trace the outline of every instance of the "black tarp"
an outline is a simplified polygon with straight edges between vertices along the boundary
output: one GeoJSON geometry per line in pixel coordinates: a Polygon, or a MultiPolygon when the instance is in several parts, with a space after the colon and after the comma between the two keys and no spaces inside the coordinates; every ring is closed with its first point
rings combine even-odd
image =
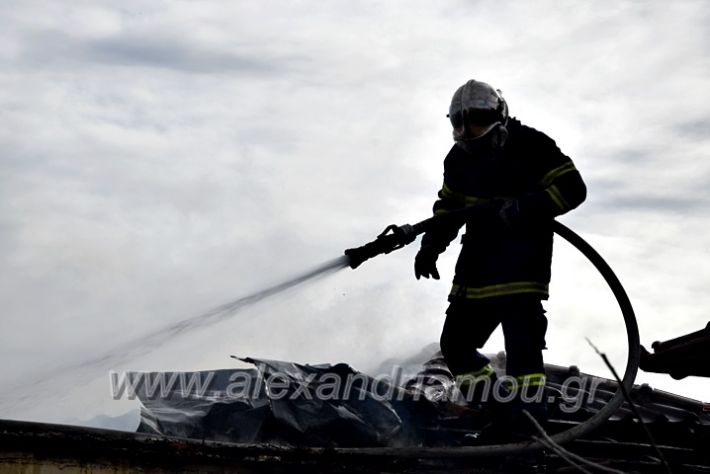
{"type": "MultiPolygon", "coordinates": [[[[290,362],[267,360],[243,359],[255,365],[255,369],[228,369],[183,374],[175,373],[133,373],[136,394],[143,405],[138,431],[192,438],[254,443],[263,442],[310,446],[383,446],[419,444],[424,442],[426,423],[438,419],[443,403],[426,397],[434,381],[427,379],[428,386],[400,387],[385,378],[374,378],[356,371],[346,364],[303,365],[290,362]],[[205,386],[185,391],[180,378],[187,382],[198,378],[205,386]],[[165,383],[164,391],[150,389],[173,379],[173,384],[165,383]]],[[[438,393],[445,391],[445,383],[452,383],[450,374],[436,379],[439,385],[438,393]]]]}
{"type": "MultiPolygon", "coordinates": [[[[305,365],[291,362],[247,358],[241,359],[255,367],[196,372],[132,373],[133,389],[143,405],[138,431],[169,436],[247,443],[271,443],[289,446],[359,447],[364,446],[452,446],[471,443],[487,422],[486,413],[456,401],[452,377],[439,353],[428,352],[429,356],[407,364],[391,363],[390,367],[404,367],[404,371],[390,372],[385,377],[372,377],[357,371],[346,364],[305,365]]],[[[584,421],[606,404],[616,390],[615,381],[580,373],[576,367],[548,366],[545,396],[550,417],[563,427],[584,421]]],[[[645,384],[631,391],[645,422],[658,424],[661,438],[666,433],[692,432],[698,426],[710,426],[710,416],[699,402],[652,389],[645,384]]],[[[624,404],[609,422],[623,429],[613,436],[621,440],[629,427],[629,440],[635,437],[631,410],[624,404]]],[[[501,374],[505,361],[502,353],[492,357],[494,368],[501,374]]],[[[385,374],[386,364],[378,370],[385,374]]]]}

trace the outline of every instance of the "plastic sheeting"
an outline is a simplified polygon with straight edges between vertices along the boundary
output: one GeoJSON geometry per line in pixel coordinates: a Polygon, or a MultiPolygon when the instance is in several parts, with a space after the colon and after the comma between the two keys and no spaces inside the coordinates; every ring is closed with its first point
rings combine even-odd
{"type": "MultiPolygon", "coordinates": [[[[245,358],[240,360],[253,364],[255,368],[179,373],[131,373],[134,391],[143,405],[138,431],[170,436],[244,443],[270,443],[288,446],[358,447],[365,446],[452,446],[468,444],[476,438],[487,421],[485,414],[453,400],[453,379],[440,354],[428,348],[416,359],[386,362],[377,370],[390,376],[374,378],[356,371],[346,364],[303,365],[291,362],[245,358]]],[[[548,365],[545,397],[550,417],[563,429],[571,423],[581,423],[604,406],[616,390],[615,381],[580,373],[576,367],[548,365]]],[[[632,394],[646,423],[658,423],[660,438],[674,425],[672,440],[691,439],[696,429],[710,426],[710,416],[703,403],[655,390],[645,384],[634,389],[632,394]]],[[[604,434],[618,439],[635,439],[637,430],[629,428],[633,413],[624,404],[610,420],[609,433],[604,434]]],[[[502,376],[505,354],[491,355],[494,368],[502,376]]]]}
{"type": "Polygon", "coordinates": [[[401,387],[384,378],[374,378],[358,372],[345,364],[306,365],[272,360],[242,359],[255,365],[255,369],[221,370],[210,372],[132,374],[137,381],[136,394],[143,405],[138,431],[181,437],[252,443],[266,442],[301,446],[386,446],[421,444],[425,442],[427,426],[437,423],[444,405],[439,396],[447,390],[446,384],[452,385],[451,374],[431,378],[419,378],[418,384],[401,387]],[[194,384],[188,392],[184,386],[192,380],[200,380],[204,385],[198,389],[194,384]],[[155,388],[161,381],[164,386],[161,394],[155,388]],[[165,381],[176,380],[172,385],[165,381]]]}

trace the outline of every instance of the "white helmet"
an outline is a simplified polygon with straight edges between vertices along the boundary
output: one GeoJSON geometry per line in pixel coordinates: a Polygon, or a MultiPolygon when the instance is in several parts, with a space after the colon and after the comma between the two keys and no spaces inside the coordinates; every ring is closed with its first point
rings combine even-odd
{"type": "Polygon", "coordinates": [[[458,88],[452,99],[448,116],[454,129],[454,140],[458,143],[464,144],[488,135],[496,128],[497,133],[492,137],[493,145],[499,147],[503,145],[507,137],[508,107],[499,90],[495,89],[487,83],[470,80],[458,88]],[[481,134],[474,137],[469,133],[469,124],[474,124],[486,127],[481,134]]]}

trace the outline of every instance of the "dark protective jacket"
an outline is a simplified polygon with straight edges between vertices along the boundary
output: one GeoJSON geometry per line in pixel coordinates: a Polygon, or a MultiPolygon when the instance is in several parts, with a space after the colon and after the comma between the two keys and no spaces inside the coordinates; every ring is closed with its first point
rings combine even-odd
{"type": "MultiPolygon", "coordinates": [[[[586,197],[586,187],[571,159],[562,153],[553,140],[546,135],[511,118],[507,126],[509,134],[504,146],[497,149],[489,147],[466,151],[458,145],[453,146],[444,161],[444,182],[434,206],[434,215],[474,204],[499,200],[512,204],[518,218],[510,225],[505,225],[499,218],[473,218],[467,222],[452,288],[449,299],[464,298],[486,298],[517,294],[533,294],[547,300],[550,278],[553,235],[552,225],[554,217],[577,207],[586,197]]],[[[428,246],[440,253],[455,239],[463,222],[450,222],[426,233],[422,240],[422,247],[428,246]]]]}

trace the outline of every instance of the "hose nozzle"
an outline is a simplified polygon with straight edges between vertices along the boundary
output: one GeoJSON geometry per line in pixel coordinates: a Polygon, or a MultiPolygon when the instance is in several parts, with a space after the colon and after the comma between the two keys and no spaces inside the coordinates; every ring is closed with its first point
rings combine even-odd
{"type": "Polygon", "coordinates": [[[367,260],[381,254],[385,254],[401,248],[414,241],[418,233],[414,226],[407,224],[399,226],[393,224],[386,227],[385,229],[375,240],[360,247],[345,250],[345,255],[349,257],[349,266],[354,269],[367,260]]]}

